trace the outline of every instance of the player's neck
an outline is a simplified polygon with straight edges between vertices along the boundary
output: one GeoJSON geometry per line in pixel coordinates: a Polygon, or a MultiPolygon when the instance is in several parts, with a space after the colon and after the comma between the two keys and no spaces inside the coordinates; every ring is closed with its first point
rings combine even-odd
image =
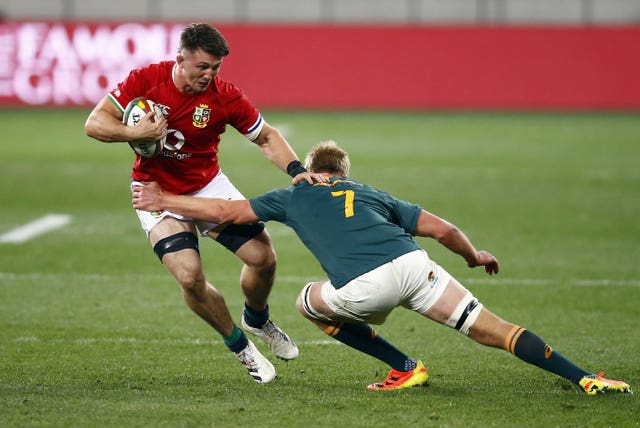
{"type": "Polygon", "coordinates": [[[179,92],[186,94],[193,94],[198,92],[192,88],[188,83],[183,73],[181,73],[177,63],[176,63],[172,70],[172,80],[174,85],[179,92]]]}
{"type": "Polygon", "coordinates": [[[320,172],[323,175],[329,180],[334,177],[340,178],[344,178],[344,176],[342,176],[339,174],[334,173],[320,172]]]}

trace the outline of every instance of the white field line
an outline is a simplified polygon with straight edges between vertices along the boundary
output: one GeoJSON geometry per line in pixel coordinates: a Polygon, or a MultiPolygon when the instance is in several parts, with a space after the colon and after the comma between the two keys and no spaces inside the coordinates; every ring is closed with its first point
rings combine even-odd
{"type": "Polygon", "coordinates": [[[71,216],[62,214],[48,214],[38,219],[9,231],[1,235],[0,236],[0,243],[23,243],[37,236],[65,226],[71,222],[71,216]]]}
{"type": "MultiPolygon", "coordinates": [[[[58,343],[83,345],[99,343],[130,344],[157,345],[165,345],[169,346],[174,345],[216,345],[225,343],[221,340],[183,339],[149,339],[129,337],[105,338],[43,338],[35,336],[21,336],[13,339],[13,342],[42,343],[58,343]]],[[[303,345],[321,346],[342,345],[341,343],[335,340],[313,340],[311,341],[296,342],[303,345]]]]}
{"type": "MultiPolygon", "coordinates": [[[[148,274],[123,274],[119,275],[101,274],[59,273],[46,273],[42,272],[20,273],[4,272],[0,271],[0,280],[13,281],[59,281],[76,280],[86,282],[136,282],[145,280],[152,281],[174,281],[168,273],[148,274]]],[[[473,285],[484,286],[488,285],[505,286],[547,286],[567,284],[574,286],[587,287],[640,287],[640,279],[617,280],[607,279],[590,279],[574,278],[564,279],[526,278],[493,278],[465,278],[460,281],[464,285],[473,285]]],[[[299,284],[300,288],[310,281],[323,279],[323,277],[282,276],[276,276],[276,282],[291,284],[299,284]]],[[[239,276],[220,276],[212,275],[211,280],[217,283],[228,282],[237,283],[239,276]]]]}
{"type": "Polygon", "coordinates": [[[561,279],[553,279],[516,278],[512,279],[504,278],[489,278],[483,279],[473,278],[469,278],[461,283],[466,284],[498,285],[503,286],[546,286],[568,284],[573,286],[590,287],[604,287],[608,286],[629,287],[640,287],[640,279],[621,280],[601,279],[583,279],[577,278],[561,279]]]}

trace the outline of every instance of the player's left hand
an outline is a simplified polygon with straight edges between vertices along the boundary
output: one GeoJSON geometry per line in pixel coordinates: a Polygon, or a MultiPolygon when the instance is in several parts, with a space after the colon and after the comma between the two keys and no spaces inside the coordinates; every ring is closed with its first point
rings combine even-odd
{"type": "Polygon", "coordinates": [[[324,174],[308,172],[309,171],[298,174],[292,180],[292,185],[296,185],[302,182],[302,181],[306,181],[310,184],[314,184],[314,182],[327,182],[328,178],[324,174]]]}

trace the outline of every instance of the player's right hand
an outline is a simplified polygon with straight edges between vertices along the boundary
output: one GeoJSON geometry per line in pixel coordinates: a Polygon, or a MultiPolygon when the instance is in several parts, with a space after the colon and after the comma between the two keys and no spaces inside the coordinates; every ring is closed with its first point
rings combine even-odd
{"type": "Polygon", "coordinates": [[[150,111],[144,116],[136,126],[132,127],[133,136],[132,140],[137,141],[144,141],[151,142],[160,139],[166,135],[167,131],[167,121],[165,117],[161,115],[157,118],[154,111],[150,111]]]}
{"type": "Polygon", "coordinates": [[[477,252],[475,262],[469,262],[468,265],[469,267],[484,266],[486,273],[490,275],[497,274],[499,271],[499,264],[497,259],[490,253],[486,251],[482,250],[477,252]]]}
{"type": "Polygon", "coordinates": [[[134,185],[132,191],[132,201],[133,207],[139,210],[150,211],[162,211],[162,199],[164,191],[160,185],[156,182],[143,182],[143,185],[134,185]]]}

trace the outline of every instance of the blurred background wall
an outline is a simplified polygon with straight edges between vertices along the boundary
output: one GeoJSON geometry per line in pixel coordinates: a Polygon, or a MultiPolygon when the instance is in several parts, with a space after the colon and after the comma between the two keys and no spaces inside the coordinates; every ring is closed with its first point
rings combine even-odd
{"type": "Polygon", "coordinates": [[[175,57],[180,30],[191,21],[207,21],[221,30],[231,45],[231,55],[226,58],[221,76],[240,85],[260,108],[351,109],[582,110],[640,110],[640,0],[137,0],[0,0],[0,106],[89,106],[95,103],[133,68],[175,57]]]}
{"type": "Polygon", "coordinates": [[[634,0],[178,0],[1,0],[0,8],[6,19],[40,19],[85,20],[89,19],[164,20],[177,20],[194,19],[237,22],[342,23],[363,22],[425,24],[510,24],[515,25],[524,23],[567,24],[637,24],[640,20],[640,0],[634,0]]]}

